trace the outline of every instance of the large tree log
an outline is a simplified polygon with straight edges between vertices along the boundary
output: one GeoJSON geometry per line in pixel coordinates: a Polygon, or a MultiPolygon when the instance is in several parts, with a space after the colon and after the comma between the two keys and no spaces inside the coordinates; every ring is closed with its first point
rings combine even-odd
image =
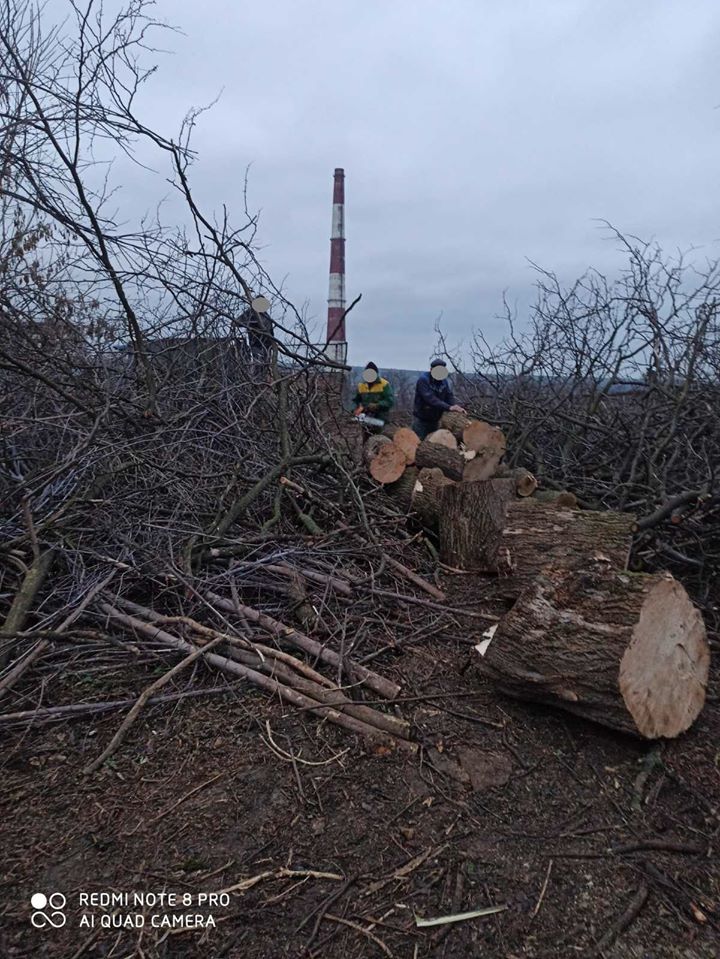
{"type": "Polygon", "coordinates": [[[391,441],[391,442],[381,446],[370,463],[369,471],[372,477],[378,482],[384,485],[394,483],[402,476],[407,464],[405,453],[391,441]]]}
{"type": "Polygon", "coordinates": [[[412,508],[427,529],[436,530],[438,521],[440,490],[445,486],[452,485],[453,481],[447,478],[439,468],[425,468],[419,470],[417,478],[412,495],[412,508]]]}
{"type": "Polygon", "coordinates": [[[613,569],[626,570],[631,545],[635,518],[632,514],[607,511],[581,511],[557,507],[554,503],[546,504],[530,497],[508,503],[501,536],[490,545],[488,555],[491,560],[487,569],[513,577],[512,588],[515,594],[549,562],[566,565],[586,562],[596,556],[606,559],[613,569]]]}
{"type": "Polygon", "coordinates": [[[439,503],[440,555],[444,564],[465,570],[484,569],[493,564],[503,531],[507,498],[514,490],[513,484],[502,481],[504,487],[495,487],[493,482],[466,483],[443,487],[440,491],[439,503]]]}
{"type": "Polygon", "coordinates": [[[405,454],[407,464],[412,466],[415,462],[415,457],[417,448],[421,440],[414,431],[408,427],[398,427],[395,432],[393,438],[394,444],[400,448],[405,454]]]}
{"type": "Polygon", "coordinates": [[[426,438],[428,442],[441,445],[451,450],[458,450],[458,442],[454,435],[449,430],[443,429],[439,429],[430,433],[426,438]]]}
{"type": "Polygon", "coordinates": [[[462,479],[466,465],[466,461],[461,452],[456,449],[450,449],[443,445],[433,442],[429,437],[418,445],[415,456],[415,464],[421,469],[427,468],[431,469],[436,468],[441,470],[448,478],[458,481],[462,479]]]}
{"type": "Polygon", "coordinates": [[[409,466],[405,470],[402,476],[394,483],[387,485],[385,489],[386,493],[391,497],[399,508],[406,512],[410,510],[412,503],[413,492],[418,478],[419,472],[415,466],[409,466]]]}
{"type": "Polygon", "coordinates": [[[472,419],[463,413],[451,411],[446,411],[442,416],[440,420],[440,427],[451,432],[459,442],[463,440],[463,430],[473,422],[472,419]]]}
{"type": "Polygon", "coordinates": [[[554,705],[607,726],[647,738],[674,737],[689,728],[703,707],[709,666],[709,652],[704,622],[682,586],[668,574],[649,575],[619,572],[600,560],[579,567],[551,566],[544,568],[501,622],[480,664],[481,671],[495,682],[502,691],[519,698],[554,705]]]}
{"type": "Polygon", "coordinates": [[[466,449],[474,451],[476,455],[467,465],[464,476],[465,482],[475,482],[488,480],[497,474],[506,449],[506,442],[504,434],[498,429],[483,421],[472,420],[463,429],[463,444],[466,449]]]}
{"type": "Polygon", "coordinates": [[[363,447],[363,462],[368,469],[371,463],[382,447],[392,442],[390,438],[381,434],[374,434],[368,438],[363,447]]]}
{"type": "Polygon", "coordinates": [[[485,451],[475,452],[475,456],[466,463],[463,478],[465,482],[482,482],[491,479],[496,475],[500,461],[504,451],[490,449],[485,451]]]}
{"type": "Polygon", "coordinates": [[[506,439],[502,431],[486,422],[478,420],[472,420],[463,430],[462,441],[466,448],[475,450],[479,453],[492,450],[499,451],[501,457],[506,449],[506,439]]]}

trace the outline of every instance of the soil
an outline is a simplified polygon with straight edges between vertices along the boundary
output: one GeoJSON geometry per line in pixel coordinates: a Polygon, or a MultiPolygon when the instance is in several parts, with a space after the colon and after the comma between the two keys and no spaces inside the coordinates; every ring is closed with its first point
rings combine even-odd
{"type": "MultiPolygon", "coordinates": [[[[477,672],[471,645],[438,636],[376,659],[372,667],[403,684],[399,713],[414,722],[422,747],[414,754],[363,741],[238,683],[216,693],[147,708],[113,758],[91,777],[81,771],[110,742],[124,712],[5,734],[0,756],[2,768],[0,956],[5,957],[114,957],[246,959],[357,957],[527,959],[596,955],[611,959],[709,959],[720,955],[720,712],[716,677],[706,707],[692,730],[677,740],[660,744],[637,741],[563,713],[502,698],[477,672]],[[137,893],[188,895],[192,906],[81,907],[80,893],[137,893]],[[65,925],[34,929],[30,897],[37,892],[66,896],[65,925]],[[163,916],[197,915],[215,922],[205,928],[156,926],[163,916]],[[417,926],[417,921],[488,908],[503,910],[438,926],[417,926]],[[144,917],[143,928],[102,928],[115,909],[115,922],[127,914],[144,917]],[[233,889],[224,904],[197,904],[198,895],[233,889]],[[623,917],[633,899],[640,912],[623,917]],[[97,925],[79,925],[91,913],[97,925]]],[[[158,673],[132,669],[106,690],[89,678],[82,700],[132,697],[158,673]]],[[[79,701],[77,675],[55,680],[45,705],[79,701]]],[[[193,685],[218,688],[218,677],[199,666],[193,685]]],[[[444,585],[457,593],[470,588],[467,579],[444,585]]]]}

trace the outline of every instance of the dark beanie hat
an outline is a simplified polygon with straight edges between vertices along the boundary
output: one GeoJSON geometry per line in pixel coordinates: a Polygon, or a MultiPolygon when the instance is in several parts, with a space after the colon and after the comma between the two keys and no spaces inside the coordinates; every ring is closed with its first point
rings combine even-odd
{"type": "Polygon", "coordinates": [[[431,369],[437,366],[447,366],[446,361],[440,358],[436,358],[431,361],[430,365],[430,369],[431,369]]]}
{"type": "Polygon", "coordinates": [[[365,369],[371,369],[375,371],[376,373],[380,373],[379,372],[378,368],[375,363],[369,361],[366,365],[365,369]]]}

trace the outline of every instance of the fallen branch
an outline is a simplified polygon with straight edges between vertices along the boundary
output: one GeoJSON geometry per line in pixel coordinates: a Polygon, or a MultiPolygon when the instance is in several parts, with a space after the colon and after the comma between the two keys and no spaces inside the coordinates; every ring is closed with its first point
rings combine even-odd
{"type": "MultiPolygon", "coordinates": [[[[387,739],[389,735],[376,726],[372,726],[331,706],[312,699],[307,695],[227,656],[221,656],[214,653],[206,653],[203,657],[208,663],[222,671],[243,677],[255,685],[280,697],[294,706],[306,708],[317,713],[324,718],[357,734],[374,739],[387,739]]],[[[100,608],[110,618],[134,632],[139,632],[184,652],[190,652],[195,648],[185,641],[155,626],[144,622],[136,617],[124,614],[106,602],[100,608]]],[[[391,738],[393,742],[414,752],[417,747],[406,740],[391,738]]]]}
{"type": "Polygon", "coordinates": [[[245,617],[249,621],[255,623],[270,633],[324,662],[332,666],[345,668],[352,677],[387,699],[395,699],[402,690],[398,685],[359,665],[345,663],[338,654],[304,634],[259,611],[241,604],[236,604],[213,592],[207,592],[207,598],[222,610],[245,617]]]}
{"type": "Polygon", "coordinates": [[[596,944],[591,954],[593,956],[598,956],[613,944],[618,937],[628,928],[640,912],[648,897],[649,891],[647,885],[641,885],[625,911],[621,915],[610,927],[596,944]]]}
{"type": "Polygon", "coordinates": [[[219,644],[223,640],[217,639],[209,643],[206,647],[194,649],[188,656],[149,686],[143,691],[106,748],[94,761],[87,765],[83,771],[84,775],[89,775],[96,771],[120,746],[131,726],[153,694],[166,685],[181,672],[209,650],[219,644]]]}

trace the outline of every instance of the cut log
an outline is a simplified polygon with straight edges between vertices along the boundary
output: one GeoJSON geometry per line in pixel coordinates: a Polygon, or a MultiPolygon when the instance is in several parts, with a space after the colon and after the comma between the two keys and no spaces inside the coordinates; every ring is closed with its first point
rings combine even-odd
{"type": "Polygon", "coordinates": [[[541,490],[536,490],[532,495],[537,501],[545,503],[551,503],[557,507],[564,508],[576,509],[578,505],[577,497],[574,493],[567,491],[541,490]]]}
{"type": "Polygon", "coordinates": [[[382,447],[392,442],[390,438],[381,434],[376,434],[369,437],[365,443],[363,449],[363,462],[368,469],[371,463],[382,447]]]}
{"type": "Polygon", "coordinates": [[[458,442],[454,435],[449,430],[443,429],[438,429],[427,436],[426,440],[431,443],[438,444],[452,450],[457,450],[458,446],[458,442]]]}
{"type": "Polygon", "coordinates": [[[512,589],[515,594],[549,562],[559,565],[574,565],[599,557],[615,570],[621,571],[627,568],[635,518],[633,514],[608,511],[578,511],[538,502],[534,496],[508,503],[502,532],[498,540],[494,558],[488,569],[513,577],[512,589]]]}
{"type": "MultiPolygon", "coordinates": [[[[493,483],[488,481],[447,486],[440,489],[439,506],[440,556],[443,563],[461,570],[481,570],[493,563],[501,539],[505,515],[505,502],[500,487],[496,488],[493,483]]],[[[513,494],[513,485],[501,480],[508,494],[513,494]]]]}
{"type": "Polygon", "coordinates": [[[498,450],[487,450],[485,451],[475,452],[474,457],[469,460],[464,471],[463,478],[465,482],[482,482],[491,479],[497,474],[497,470],[503,453],[498,450]]]}
{"type": "Polygon", "coordinates": [[[432,442],[430,436],[418,445],[415,456],[415,463],[418,468],[438,468],[450,479],[458,481],[462,479],[467,462],[461,452],[436,442],[432,442]]]}
{"type": "Polygon", "coordinates": [[[463,440],[463,431],[473,420],[465,414],[452,411],[444,412],[440,421],[440,427],[451,432],[459,442],[463,440]]]}
{"type": "Polygon", "coordinates": [[[398,427],[395,432],[393,439],[394,444],[400,448],[404,453],[406,457],[406,461],[408,465],[413,465],[415,462],[416,451],[419,444],[420,440],[416,433],[408,427],[398,427]]]}
{"type": "Polygon", "coordinates": [[[443,487],[453,484],[453,481],[447,478],[439,468],[427,468],[419,470],[412,496],[412,508],[427,529],[436,530],[438,521],[440,492],[443,487]]]}
{"type": "Polygon", "coordinates": [[[377,453],[371,461],[369,469],[371,476],[378,482],[384,485],[396,482],[402,476],[407,464],[404,452],[391,441],[381,446],[377,453]]]}
{"type": "Polygon", "coordinates": [[[517,495],[521,497],[527,497],[533,494],[537,488],[538,482],[534,475],[529,471],[523,468],[517,468],[510,472],[511,477],[515,480],[517,495]]]}
{"type": "Polygon", "coordinates": [[[504,435],[500,430],[483,421],[473,420],[463,430],[463,443],[466,449],[475,451],[476,455],[468,465],[464,478],[468,482],[484,481],[495,476],[506,450],[506,443],[504,435]]]}
{"type": "Polygon", "coordinates": [[[406,468],[402,476],[394,483],[387,485],[385,488],[386,493],[391,496],[397,506],[406,513],[411,509],[413,493],[418,479],[419,471],[414,467],[411,466],[406,468]]]}
{"type": "Polygon", "coordinates": [[[502,431],[483,421],[477,420],[471,420],[463,430],[462,441],[467,448],[480,452],[492,449],[502,451],[501,456],[506,451],[506,440],[502,431]]]}
{"type": "Polygon", "coordinates": [[[668,574],[650,575],[618,572],[600,561],[575,567],[549,565],[527,586],[511,611],[503,618],[478,667],[504,692],[519,698],[559,706],[573,713],[618,730],[651,739],[676,736],[689,728],[703,707],[709,667],[709,652],[704,622],[682,586],[668,574]]]}

